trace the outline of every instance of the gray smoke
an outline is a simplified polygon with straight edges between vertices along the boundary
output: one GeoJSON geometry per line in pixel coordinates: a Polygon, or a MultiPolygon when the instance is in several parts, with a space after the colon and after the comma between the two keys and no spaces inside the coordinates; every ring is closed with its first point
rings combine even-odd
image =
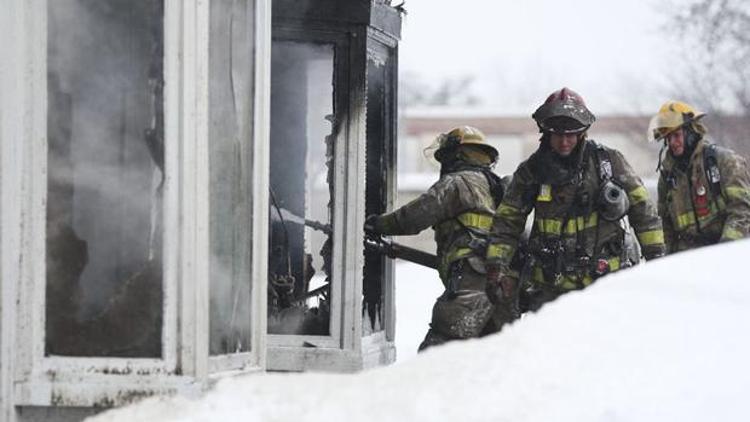
{"type": "Polygon", "coordinates": [[[157,191],[161,172],[154,161],[144,140],[144,131],[153,119],[147,73],[152,59],[152,28],[155,20],[163,17],[154,15],[156,0],[116,1],[56,0],[49,3],[49,64],[50,130],[49,171],[50,199],[67,203],[62,209],[50,203],[49,227],[54,230],[69,226],[87,245],[88,259],[79,280],[82,297],[79,317],[85,319],[101,311],[120,284],[148,264],[153,237],[152,216],[154,206],[161,207],[159,195],[157,191]],[[69,127],[69,133],[66,137],[57,130],[56,124],[69,127]],[[52,101],[56,97],[70,98],[69,106],[52,101]],[[66,116],[67,121],[59,121],[58,116],[66,116]]]}

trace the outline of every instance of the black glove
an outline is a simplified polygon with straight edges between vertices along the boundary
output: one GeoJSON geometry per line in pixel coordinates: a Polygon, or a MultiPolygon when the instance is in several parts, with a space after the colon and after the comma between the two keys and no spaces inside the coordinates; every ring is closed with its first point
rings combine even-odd
{"type": "Polygon", "coordinates": [[[377,235],[380,232],[378,223],[379,219],[379,215],[375,214],[370,214],[372,215],[367,216],[365,220],[364,227],[365,232],[368,233],[377,235]]]}
{"type": "Polygon", "coordinates": [[[491,264],[487,264],[487,279],[486,292],[489,298],[492,303],[497,303],[509,297],[514,293],[515,287],[515,279],[506,275],[499,266],[491,264]]]}

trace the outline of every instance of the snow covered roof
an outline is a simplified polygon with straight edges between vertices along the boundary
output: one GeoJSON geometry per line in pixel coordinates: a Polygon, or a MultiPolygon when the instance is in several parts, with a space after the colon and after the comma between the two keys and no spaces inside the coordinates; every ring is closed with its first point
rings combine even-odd
{"type": "MultiPolygon", "coordinates": [[[[750,337],[750,278],[744,264],[750,254],[750,239],[675,255],[603,278],[589,289],[569,294],[491,337],[437,347],[403,363],[351,375],[319,374],[264,374],[224,380],[202,398],[194,401],[183,398],[153,398],[131,407],[115,410],[91,419],[108,422],[141,420],[184,421],[250,420],[257,421],[506,421],[643,421],[746,420],[750,387],[750,337]]],[[[397,283],[417,283],[407,274],[397,274],[397,283]]]]}

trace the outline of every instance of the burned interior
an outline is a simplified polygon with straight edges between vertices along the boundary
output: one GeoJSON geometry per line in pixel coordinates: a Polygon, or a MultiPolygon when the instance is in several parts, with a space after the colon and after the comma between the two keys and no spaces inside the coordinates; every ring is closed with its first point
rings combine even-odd
{"type": "Polygon", "coordinates": [[[4,88],[3,131],[14,135],[2,143],[3,229],[3,276],[15,282],[5,284],[3,302],[5,349],[19,348],[3,360],[0,371],[14,395],[11,406],[59,411],[120,405],[143,395],[178,392],[196,394],[222,376],[268,370],[291,371],[321,370],[350,372],[395,361],[392,263],[379,251],[366,249],[363,226],[366,215],[391,210],[395,187],[396,79],[400,13],[385,0],[253,0],[172,2],[164,0],[8,0],[9,12],[0,11],[13,41],[2,46],[10,58],[0,74],[4,88]]]}
{"type": "Polygon", "coordinates": [[[164,0],[141,0],[128,2],[77,0],[61,0],[48,3],[48,160],[46,353],[53,355],[86,356],[161,356],[162,249],[162,216],[164,176],[163,41],[164,0]]]}
{"type": "MultiPolygon", "coordinates": [[[[393,200],[395,157],[396,45],[399,16],[391,7],[368,2],[314,1],[296,2],[274,2],[274,36],[272,48],[270,210],[268,321],[268,334],[331,335],[332,319],[342,317],[332,313],[332,301],[343,300],[332,296],[336,282],[341,292],[355,284],[354,280],[334,276],[332,270],[336,257],[337,221],[343,221],[348,213],[357,212],[362,222],[365,215],[384,212],[393,200]],[[359,178],[365,180],[363,203],[356,203],[356,198],[347,195],[347,179],[341,175],[355,167],[359,159],[364,162],[359,178]],[[364,129],[360,137],[352,131],[352,124],[362,118],[364,129]],[[356,149],[351,143],[361,142],[356,149]]],[[[388,261],[379,251],[363,251],[361,306],[362,336],[385,330],[385,292],[389,277],[388,261]]]]}
{"type": "Polygon", "coordinates": [[[337,129],[333,103],[334,45],[320,43],[306,43],[280,40],[273,43],[272,54],[271,120],[270,229],[269,268],[269,308],[268,331],[273,334],[329,334],[330,307],[328,302],[331,273],[334,156],[334,133],[337,129]]]}

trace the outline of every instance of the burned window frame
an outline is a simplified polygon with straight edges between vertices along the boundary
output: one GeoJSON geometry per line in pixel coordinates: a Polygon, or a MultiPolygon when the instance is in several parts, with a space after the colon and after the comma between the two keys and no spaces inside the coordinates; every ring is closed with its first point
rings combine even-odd
{"type": "MultiPolygon", "coordinates": [[[[247,233],[251,244],[247,245],[249,256],[245,258],[249,267],[247,280],[250,298],[249,309],[250,317],[249,350],[232,353],[212,353],[211,348],[211,333],[212,327],[210,319],[213,315],[209,298],[207,322],[208,374],[215,374],[228,371],[255,371],[265,369],[266,335],[266,304],[267,240],[268,230],[266,217],[269,200],[268,190],[269,182],[269,161],[270,95],[266,87],[270,84],[270,50],[271,46],[270,29],[270,0],[247,0],[247,13],[245,22],[254,24],[255,28],[244,28],[241,35],[251,47],[247,72],[251,79],[245,82],[248,86],[248,103],[244,106],[249,112],[244,138],[250,144],[241,146],[242,161],[247,169],[246,173],[235,175],[246,178],[240,184],[249,191],[244,205],[248,208],[245,213],[249,216],[247,233]]],[[[209,23],[209,38],[213,32],[209,23]]],[[[209,280],[208,289],[212,288],[209,280]]],[[[212,42],[208,39],[207,46],[212,42]]]]}
{"type": "Polygon", "coordinates": [[[3,86],[17,82],[20,86],[13,90],[15,107],[7,108],[11,100],[3,98],[2,132],[18,135],[2,142],[3,165],[13,156],[14,164],[0,168],[3,190],[2,207],[4,232],[2,242],[3,263],[15,262],[14,266],[2,266],[2,304],[2,315],[3,362],[10,362],[2,368],[3,384],[15,386],[11,406],[109,407],[124,404],[152,394],[197,392],[223,371],[256,371],[263,369],[265,358],[265,276],[267,255],[261,239],[266,239],[268,168],[268,95],[266,91],[270,45],[270,0],[248,0],[254,12],[254,76],[253,109],[252,184],[255,193],[251,213],[253,240],[251,261],[253,327],[250,353],[209,357],[208,336],[209,247],[208,224],[208,65],[209,3],[196,0],[177,1],[164,0],[164,64],[165,154],[163,276],[164,301],[163,305],[162,356],[158,358],[80,357],[45,356],[45,268],[47,169],[47,0],[9,0],[8,8],[20,16],[11,30],[22,42],[3,48],[14,68],[1,74],[3,86]],[[5,353],[13,347],[12,358],[5,353]]]}
{"type": "MultiPolygon", "coordinates": [[[[336,76],[346,73],[349,60],[350,43],[348,38],[339,33],[322,30],[300,30],[274,27],[272,42],[291,42],[307,44],[329,45],[333,47],[333,72],[332,76],[333,90],[333,115],[331,127],[331,138],[333,142],[333,167],[332,172],[334,189],[332,193],[333,206],[331,210],[331,224],[333,231],[331,235],[333,247],[331,255],[331,269],[328,298],[330,305],[329,335],[279,334],[268,334],[268,347],[311,347],[329,349],[341,349],[346,316],[341,301],[344,290],[341,280],[344,280],[342,268],[344,234],[341,229],[346,211],[343,199],[347,194],[344,190],[347,174],[346,136],[348,121],[341,119],[342,112],[350,101],[346,96],[348,81],[336,76]]],[[[275,359],[278,353],[269,353],[269,359],[275,359]]]]}
{"type": "MultiPolygon", "coordinates": [[[[396,200],[396,185],[398,121],[397,117],[398,109],[397,104],[398,92],[396,83],[398,76],[398,45],[397,40],[373,28],[368,28],[367,56],[366,60],[367,74],[367,90],[368,116],[366,116],[367,130],[367,178],[365,196],[365,216],[392,211],[396,200]],[[371,100],[369,83],[372,63],[382,64],[384,89],[382,95],[383,102],[379,105],[383,124],[382,139],[372,139],[368,120],[371,100]],[[376,188],[379,192],[371,193],[370,188],[376,188]],[[377,179],[373,184],[372,177],[377,179]],[[373,147],[379,148],[373,152],[373,147]]],[[[383,256],[376,257],[366,249],[363,272],[363,302],[368,302],[367,275],[371,272],[380,275],[380,294],[379,313],[381,318],[379,330],[367,330],[363,327],[362,336],[371,337],[370,342],[378,340],[395,342],[395,308],[394,261],[383,256]],[[369,268],[371,264],[376,268],[369,268]]],[[[372,313],[365,310],[362,324],[371,324],[372,313]]]]}
{"type": "MultiPolygon", "coordinates": [[[[269,335],[268,369],[285,371],[324,370],[352,371],[394,361],[395,312],[391,263],[385,262],[383,289],[386,318],[384,330],[369,334],[363,332],[363,296],[364,256],[365,183],[367,136],[366,118],[367,84],[366,69],[370,55],[391,54],[392,66],[389,70],[395,84],[397,72],[397,38],[383,34],[366,24],[337,20],[349,13],[359,13],[361,3],[344,3],[344,9],[336,9],[335,2],[330,2],[308,20],[302,20],[293,9],[289,17],[274,13],[273,40],[316,43],[334,43],[334,119],[340,128],[335,130],[335,164],[333,224],[333,269],[331,303],[331,336],[319,337],[300,335],[269,335]],[[326,10],[330,6],[342,15],[328,20],[326,10]],[[373,50],[367,51],[372,42],[373,50]]],[[[395,173],[385,184],[388,191],[386,208],[390,209],[395,188],[395,173]]],[[[394,120],[397,114],[395,90],[385,106],[394,120]]],[[[395,155],[396,121],[388,129],[394,161],[395,155]]]]}

